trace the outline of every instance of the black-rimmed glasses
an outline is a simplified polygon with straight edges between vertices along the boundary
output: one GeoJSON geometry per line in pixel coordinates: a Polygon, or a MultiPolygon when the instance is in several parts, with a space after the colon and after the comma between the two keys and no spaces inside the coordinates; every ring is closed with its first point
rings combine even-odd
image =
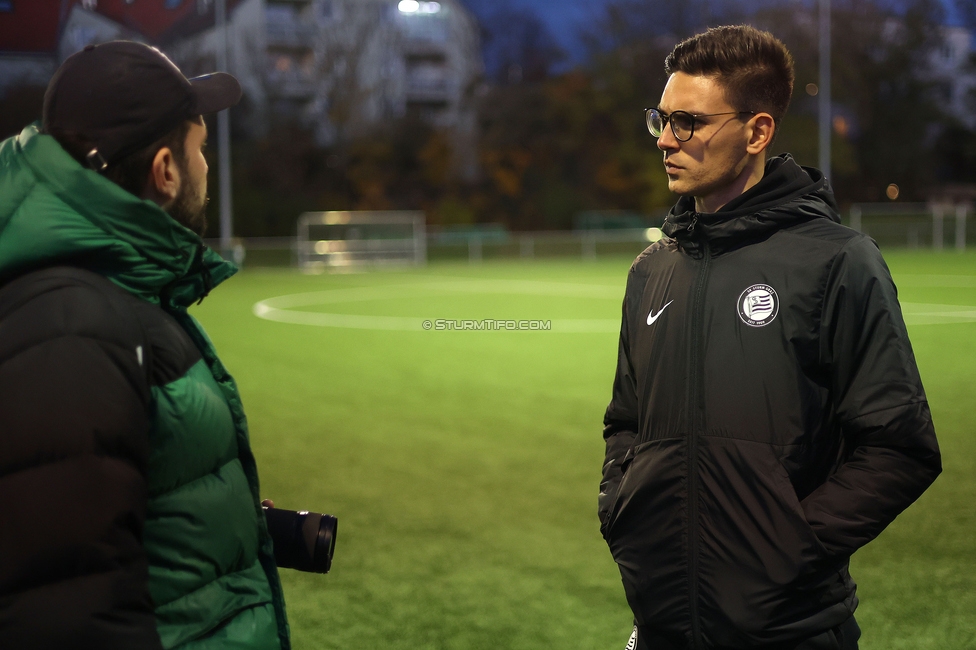
{"type": "Polygon", "coordinates": [[[666,126],[670,123],[673,135],[680,142],[686,142],[693,137],[698,118],[728,115],[757,114],[751,111],[735,111],[710,114],[694,114],[680,110],[668,114],[655,108],[647,108],[645,113],[647,128],[654,137],[660,138],[666,126]]]}

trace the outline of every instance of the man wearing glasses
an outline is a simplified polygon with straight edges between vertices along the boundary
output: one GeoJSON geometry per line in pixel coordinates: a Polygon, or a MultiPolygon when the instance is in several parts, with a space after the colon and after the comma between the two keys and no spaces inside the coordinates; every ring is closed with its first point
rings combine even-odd
{"type": "Polygon", "coordinates": [[[784,45],[768,33],[740,26],[715,28],[679,43],[664,62],[669,78],[658,107],[646,110],[647,125],[662,152],[671,190],[680,196],[662,228],[667,236],[644,251],[630,269],[624,301],[617,370],[605,421],[606,456],[600,495],[601,529],[619,568],[636,623],[628,648],[657,650],[696,649],[856,650],[860,631],[853,615],[858,601],[848,567],[850,555],[874,538],[927,488],[941,471],[940,456],[928,407],[890,274],[873,240],[842,226],[828,181],[818,170],[798,166],[789,155],[766,156],[793,91],[793,62],[784,45]]]}

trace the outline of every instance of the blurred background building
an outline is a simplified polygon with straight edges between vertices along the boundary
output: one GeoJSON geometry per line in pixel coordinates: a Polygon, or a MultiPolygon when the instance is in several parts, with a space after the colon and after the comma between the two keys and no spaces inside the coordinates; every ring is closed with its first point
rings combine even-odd
{"type": "MultiPolygon", "coordinates": [[[[796,85],[790,111],[779,127],[774,153],[790,151],[801,164],[817,165],[818,83],[817,0],[768,0],[760,4],[732,0],[600,0],[572,4],[551,0],[227,0],[228,69],[241,80],[246,95],[232,111],[234,233],[244,236],[293,236],[299,213],[326,210],[422,210],[434,227],[471,229],[475,232],[550,230],[612,230],[617,223],[654,226],[673,201],[655,144],[644,126],[641,109],[656,102],[665,84],[662,61],[675,42],[712,24],[747,22],[771,31],[786,42],[796,60],[796,85]]],[[[842,207],[874,202],[972,201],[976,196],[976,5],[972,0],[834,0],[832,13],[831,182],[842,207]]],[[[0,0],[0,136],[8,136],[39,117],[43,88],[61,61],[86,45],[119,38],[140,40],[160,47],[190,75],[216,70],[221,37],[215,25],[216,0],[0,0]]]]}
{"type": "MultiPolygon", "coordinates": [[[[294,122],[313,131],[317,143],[324,146],[364,133],[378,124],[413,114],[435,127],[452,131],[459,166],[470,178],[475,172],[475,92],[482,73],[478,26],[472,17],[456,0],[425,1],[403,0],[228,0],[228,70],[241,81],[246,97],[236,127],[251,136],[262,137],[275,122],[294,122]]],[[[136,39],[162,48],[189,76],[215,70],[220,39],[215,26],[215,0],[0,0],[0,85],[0,92],[4,86],[45,84],[61,61],[89,44],[116,39],[136,39]]]]}
{"type": "Polygon", "coordinates": [[[976,128],[976,66],[974,60],[976,49],[972,32],[967,28],[959,26],[941,26],[941,41],[930,55],[930,62],[940,97],[951,114],[971,128],[976,128]]]}

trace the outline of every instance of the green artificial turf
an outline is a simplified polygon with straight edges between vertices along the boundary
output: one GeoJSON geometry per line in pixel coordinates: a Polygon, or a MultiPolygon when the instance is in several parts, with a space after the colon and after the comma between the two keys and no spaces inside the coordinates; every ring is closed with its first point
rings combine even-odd
{"type": "MultiPolygon", "coordinates": [[[[265,495],[285,508],[327,511],[340,517],[334,570],[326,577],[281,570],[295,648],[475,649],[622,649],[633,626],[618,574],[598,530],[596,499],[603,455],[602,416],[610,395],[617,343],[614,331],[630,257],[590,261],[487,262],[481,265],[437,263],[422,269],[311,276],[285,269],[246,270],[220,287],[193,313],[203,322],[242,390],[265,495]],[[295,308],[305,312],[438,319],[552,319],[550,331],[386,331],[283,323],[260,319],[251,313],[254,303],[280,295],[337,290],[321,303],[295,308]],[[556,324],[585,318],[592,332],[572,334],[556,324]],[[417,291],[416,283],[438,283],[438,289],[417,291]]],[[[853,559],[852,572],[859,585],[863,650],[976,648],[976,445],[973,434],[976,375],[976,322],[909,326],[944,452],[945,473],[922,499],[853,559]]],[[[976,255],[947,253],[891,253],[887,256],[905,304],[976,305],[976,255]]]]}

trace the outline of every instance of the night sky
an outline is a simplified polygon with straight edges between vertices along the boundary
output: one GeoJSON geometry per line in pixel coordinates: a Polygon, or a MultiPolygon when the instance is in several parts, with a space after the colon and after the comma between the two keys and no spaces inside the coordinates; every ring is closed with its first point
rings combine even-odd
{"type": "Polygon", "coordinates": [[[480,18],[484,18],[501,8],[524,9],[534,12],[546,26],[551,34],[565,51],[571,60],[578,60],[583,53],[578,37],[579,30],[595,15],[599,15],[608,0],[461,0],[461,2],[480,18]]]}
{"type": "MultiPolygon", "coordinates": [[[[568,63],[579,61],[583,55],[583,49],[577,37],[581,27],[592,21],[593,17],[599,15],[603,9],[611,0],[461,0],[477,17],[484,18],[501,8],[526,9],[535,13],[542,21],[569,57],[568,63]]],[[[952,24],[960,24],[954,8],[956,0],[942,0],[947,12],[947,23],[952,24]]]]}

